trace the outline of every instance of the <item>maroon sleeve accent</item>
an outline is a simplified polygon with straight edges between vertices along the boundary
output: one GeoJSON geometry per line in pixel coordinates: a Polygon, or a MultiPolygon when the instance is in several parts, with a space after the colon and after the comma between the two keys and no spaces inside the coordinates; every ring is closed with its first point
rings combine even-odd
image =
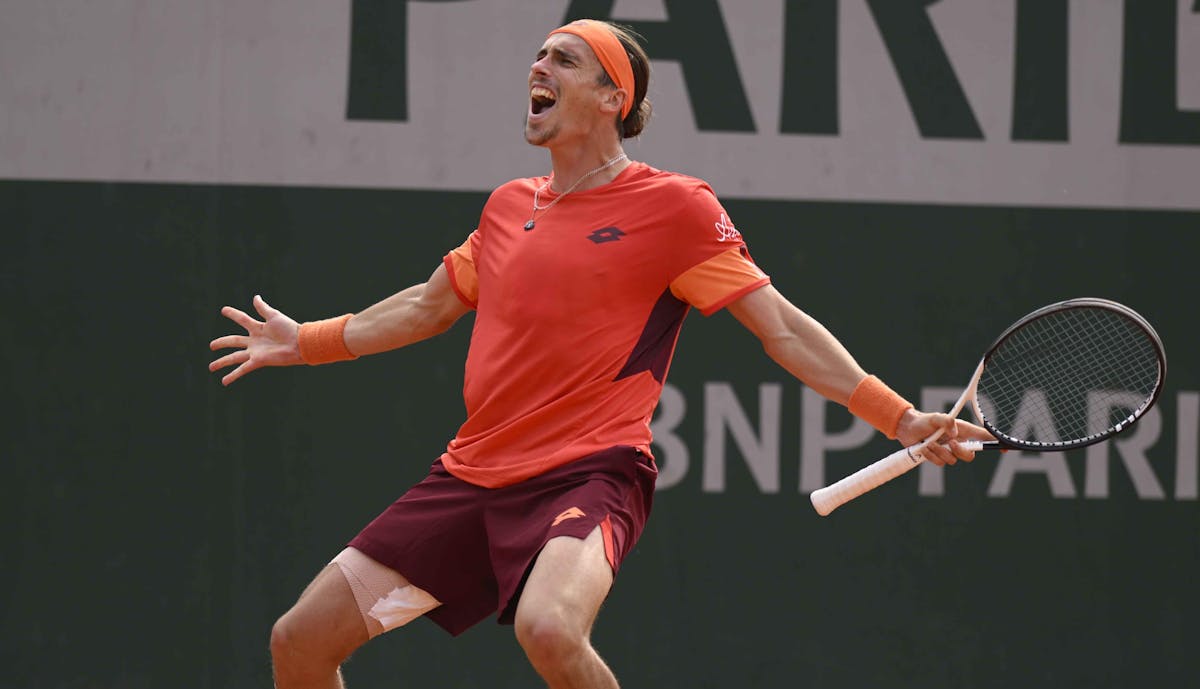
{"type": "Polygon", "coordinates": [[[641,334],[625,364],[614,380],[619,380],[647,370],[660,383],[664,382],[680,329],[689,307],[686,303],[678,299],[667,288],[653,307],[641,334]]]}

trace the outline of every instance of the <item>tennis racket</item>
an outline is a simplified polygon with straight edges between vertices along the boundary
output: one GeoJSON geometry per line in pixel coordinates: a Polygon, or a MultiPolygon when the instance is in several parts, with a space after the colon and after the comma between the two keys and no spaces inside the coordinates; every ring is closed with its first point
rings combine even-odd
{"type": "MultiPolygon", "coordinates": [[[[949,413],[956,418],[969,401],[978,423],[997,439],[993,441],[964,441],[964,447],[976,451],[987,449],[1010,449],[1035,452],[1071,450],[1100,442],[1128,428],[1153,406],[1163,386],[1166,370],[1165,353],[1159,336],[1145,319],[1128,307],[1105,299],[1079,298],[1052,304],[1030,313],[1005,330],[983,356],[964,391],[949,413]]],[[[922,449],[940,437],[941,429],[922,442],[900,450],[811,495],[812,505],[824,517],[841,505],[913,469],[923,461],[922,449]]]]}

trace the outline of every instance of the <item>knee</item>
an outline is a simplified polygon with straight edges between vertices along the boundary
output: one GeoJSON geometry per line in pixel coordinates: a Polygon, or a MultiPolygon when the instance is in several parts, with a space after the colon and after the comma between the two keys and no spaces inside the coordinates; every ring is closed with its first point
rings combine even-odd
{"type": "Polygon", "coordinates": [[[276,621],[272,628],[270,638],[270,653],[276,666],[338,666],[342,660],[338,653],[322,643],[322,635],[299,623],[287,614],[276,621]]]}
{"type": "Polygon", "coordinates": [[[283,659],[300,654],[299,649],[301,645],[302,631],[285,615],[277,620],[271,629],[270,640],[270,651],[273,658],[277,659],[283,659]]]}
{"type": "Polygon", "coordinates": [[[555,665],[564,663],[588,647],[587,631],[575,624],[566,616],[553,611],[541,611],[518,616],[514,623],[515,632],[519,643],[534,666],[555,665]]]}

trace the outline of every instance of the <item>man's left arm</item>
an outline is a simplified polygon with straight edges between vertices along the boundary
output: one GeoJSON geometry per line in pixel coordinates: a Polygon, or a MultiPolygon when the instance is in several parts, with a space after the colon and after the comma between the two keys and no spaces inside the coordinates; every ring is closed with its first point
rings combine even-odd
{"type": "MultiPolygon", "coordinates": [[[[730,303],[727,307],[731,314],[760,340],[765,351],[771,358],[803,383],[827,398],[845,406],[851,406],[851,397],[869,376],[836,337],[818,321],[799,309],[775,289],[773,285],[767,284],[730,303]]],[[[939,428],[943,428],[947,444],[933,443],[927,459],[938,465],[953,464],[958,460],[971,461],[975,453],[963,449],[955,439],[986,439],[991,437],[984,429],[942,413],[927,413],[909,408],[900,418],[895,430],[895,438],[906,446],[920,442],[939,428]]]]}

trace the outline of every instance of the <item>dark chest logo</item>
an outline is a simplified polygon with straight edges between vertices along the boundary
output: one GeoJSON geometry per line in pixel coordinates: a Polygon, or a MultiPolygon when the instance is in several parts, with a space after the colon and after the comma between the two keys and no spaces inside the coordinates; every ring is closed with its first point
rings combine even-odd
{"type": "Polygon", "coordinates": [[[587,238],[593,242],[599,244],[608,242],[619,241],[626,233],[616,227],[606,227],[592,232],[587,238]]]}

